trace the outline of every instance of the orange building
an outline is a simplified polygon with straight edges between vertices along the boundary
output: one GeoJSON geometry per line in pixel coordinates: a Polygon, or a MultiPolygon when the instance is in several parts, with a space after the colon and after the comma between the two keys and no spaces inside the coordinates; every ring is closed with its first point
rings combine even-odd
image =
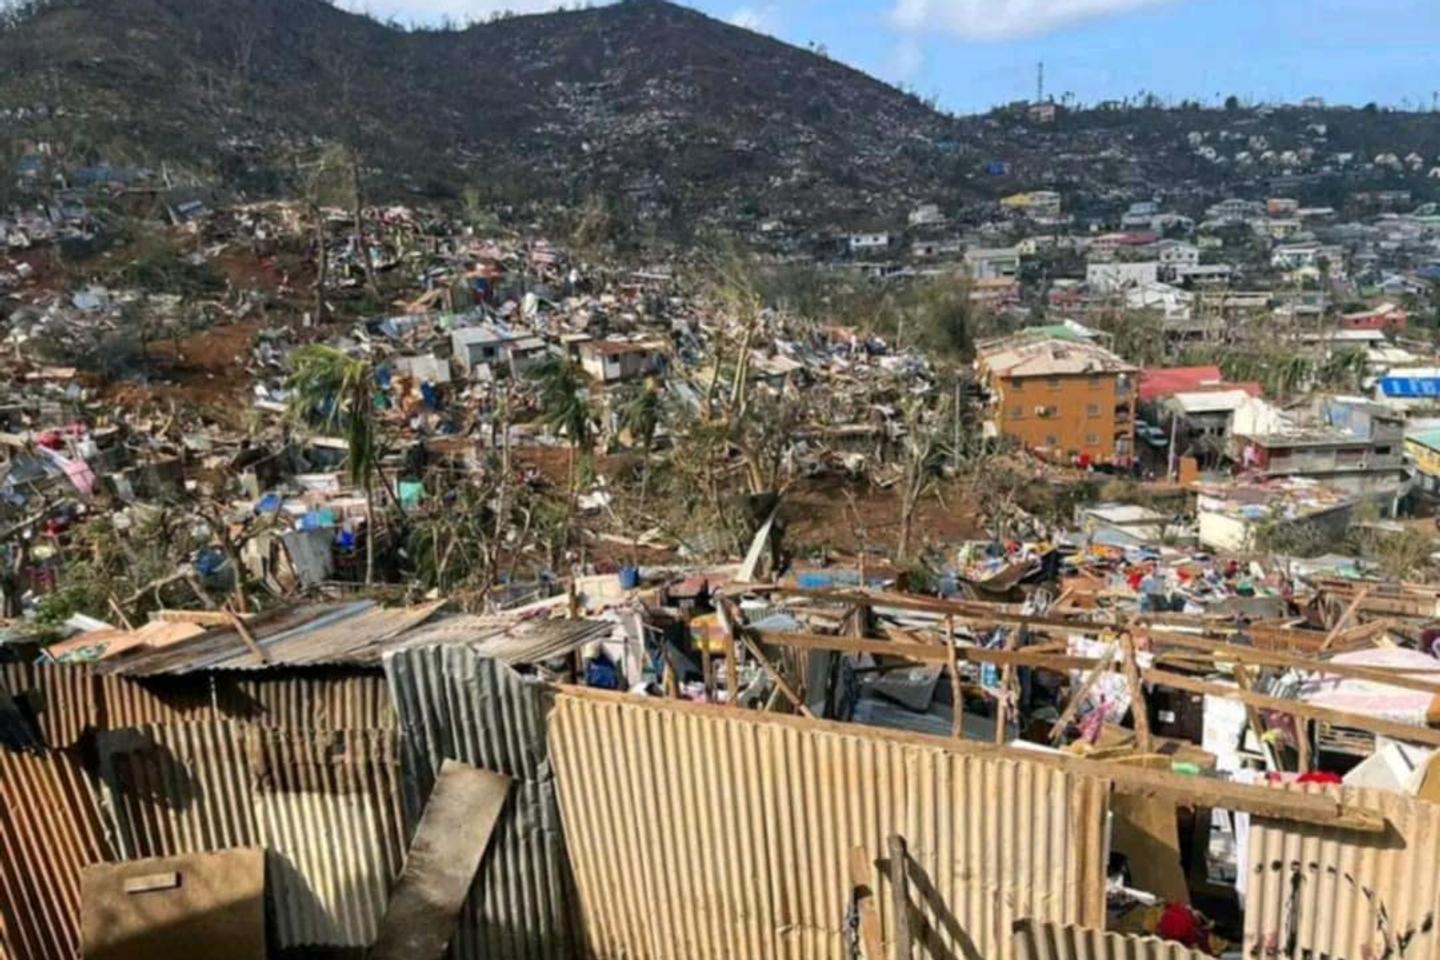
{"type": "Polygon", "coordinates": [[[1129,464],[1134,454],[1138,368],[1096,344],[1054,336],[1021,335],[980,344],[976,366],[980,383],[989,397],[984,425],[988,436],[1005,436],[1053,459],[1079,458],[1099,463],[1129,464]]]}

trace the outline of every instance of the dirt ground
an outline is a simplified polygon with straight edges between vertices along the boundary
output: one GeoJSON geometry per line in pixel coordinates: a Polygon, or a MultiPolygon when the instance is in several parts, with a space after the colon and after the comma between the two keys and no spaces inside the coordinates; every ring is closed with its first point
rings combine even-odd
{"type": "Polygon", "coordinates": [[[236,323],[226,323],[182,337],[177,343],[167,340],[150,343],[149,348],[150,382],[114,381],[103,390],[106,399],[130,409],[157,402],[186,404],[229,420],[250,407],[251,377],[248,367],[251,346],[262,325],[257,319],[236,323]]]}
{"type": "MultiPolygon", "coordinates": [[[[783,513],[787,523],[787,541],[794,549],[823,548],[853,554],[865,547],[892,555],[898,543],[900,528],[900,499],[898,490],[873,487],[838,477],[824,477],[800,482],[786,497],[783,513]],[[847,489],[854,503],[846,496],[847,489]]],[[[917,548],[927,542],[942,543],[984,536],[973,506],[969,488],[948,484],[922,503],[912,529],[917,548]]]]}

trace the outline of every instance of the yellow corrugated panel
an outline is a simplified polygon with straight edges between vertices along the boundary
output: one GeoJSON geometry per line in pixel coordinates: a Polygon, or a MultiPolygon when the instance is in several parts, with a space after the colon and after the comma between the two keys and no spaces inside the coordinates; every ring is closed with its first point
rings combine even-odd
{"type": "Polygon", "coordinates": [[[1384,834],[1363,835],[1287,822],[1253,820],[1249,831],[1244,945],[1245,955],[1273,958],[1331,957],[1336,958],[1404,958],[1408,960],[1440,959],[1440,806],[1383,791],[1343,788],[1344,802],[1380,812],[1390,825],[1384,834]]]}
{"type": "Polygon", "coordinates": [[[80,872],[84,866],[107,859],[96,794],[79,757],[70,751],[48,751],[40,755],[11,753],[0,748],[0,955],[26,960],[68,960],[79,955],[80,872]]]}
{"type": "Polygon", "coordinates": [[[1152,937],[1139,937],[1072,925],[1065,925],[1026,919],[1016,923],[1014,934],[1014,960],[1210,960],[1209,955],[1177,944],[1152,937]]]}
{"type": "Polygon", "coordinates": [[[847,850],[861,845],[872,862],[885,937],[894,936],[888,884],[879,881],[887,837],[898,833],[908,844],[913,929],[934,943],[936,956],[1010,958],[1012,923],[1025,916],[1063,923],[1103,924],[1107,781],[1007,755],[953,750],[927,738],[661,701],[642,701],[571,692],[559,696],[549,729],[563,816],[592,955],[601,959],[658,960],[718,957],[844,957],[845,926],[852,885],[846,869],[847,850]]]}
{"type": "Polygon", "coordinates": [[[359,948],[369,946],[374,940],[394,880],[403,862],[405,841],[395,737],[390,731],[298,732],[251,728],[246,734],[255,780],[253,792],[257,834],[271,852],[271,898],[279,943],[284,947],[319,945],[359,948]]]}

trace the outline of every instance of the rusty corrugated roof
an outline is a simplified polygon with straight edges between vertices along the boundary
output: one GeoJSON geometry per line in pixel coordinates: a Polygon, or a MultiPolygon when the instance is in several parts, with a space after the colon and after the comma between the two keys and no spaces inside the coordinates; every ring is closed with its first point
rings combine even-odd
{"type": "Polygon", "coordinates": [[[439,601],[407,608],[382,608],[370,599],[346,603],[322,604],[286,610],[249,622],[247,628],[269,661],[262,663],[236,629],[221,626],[161,649],[140,650],[101,662],[98,672],[128,675],[179,674],[208,670],[250,670],[268,667],[332,664],[377,664],[387,644],[434,616],[444,604],[439,601]]]}

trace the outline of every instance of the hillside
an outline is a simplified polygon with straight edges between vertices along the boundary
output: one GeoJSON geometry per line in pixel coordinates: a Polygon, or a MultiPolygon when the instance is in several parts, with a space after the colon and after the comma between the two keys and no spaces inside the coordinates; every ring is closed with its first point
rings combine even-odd
{"type": "Polygon", "coordinates": [[[510,18],[456,32],[406,32],[338,10],[319,0],[51,0],[40,12],[0,35],[0,111],[26,108],[26,118],[8,121],[18,142],[54,139],[84,161],[160,165],[260,191],[275,188],[298,156],[322,141],[356,140],[370,167],[392,178],[391,187],[431,195],[456,195],[468,186],[505,201],[549,197],[573,204],[601,192],[652,218],[692,221],[722,207],[761,219],[800,211],[811,221],[897,210],[948,189],[940,144],[953,124],[917,100],[842,64],[659,0],[634,0],[592,10],[510,18]]]}

